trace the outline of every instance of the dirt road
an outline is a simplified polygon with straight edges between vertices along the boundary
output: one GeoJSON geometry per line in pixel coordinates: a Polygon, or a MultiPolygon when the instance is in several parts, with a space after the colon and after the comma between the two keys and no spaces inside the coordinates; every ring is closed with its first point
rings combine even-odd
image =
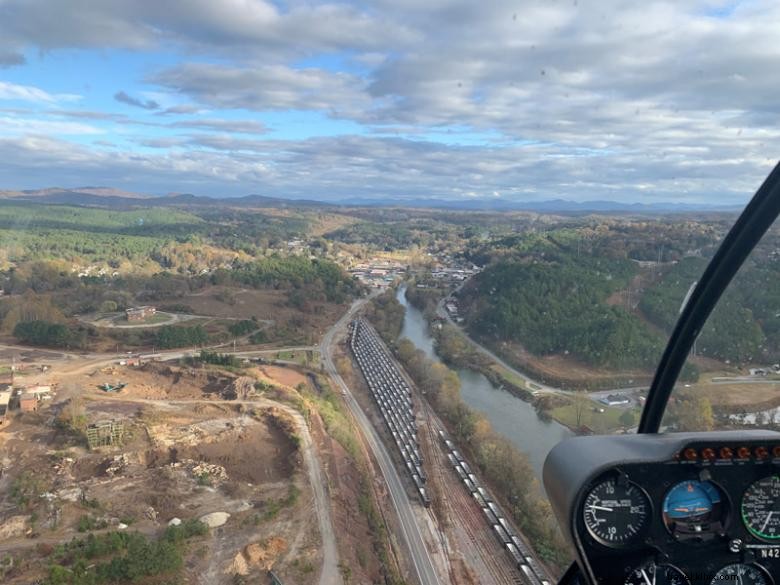
{"type": "MultiPolygon", "coordinates": [[[[334,531],[330,513],[330,504],[321,470],[321,464],[308,427],[304,418],[300,412],[285,404],[263,398],[255,400],[233,400],[229,404],[244,404],[249,406],[272,407],[282,410],[294,420],[301,438],[301,449],[307,474],[314,496],[317,517],[322,540],[323,564],[319,585],[337,585],[343,582],[338,567],[338,556],[334,531]]],[[[123,397],[108,395],[98,395],[98,400],[113,400],[169,407],[177,405],[206,404],[214,405],[214,400],[160,400],[123,397]]],[[[214,576],[206,573],[203,577],[203,583],[210,585],[214,576]]]]}

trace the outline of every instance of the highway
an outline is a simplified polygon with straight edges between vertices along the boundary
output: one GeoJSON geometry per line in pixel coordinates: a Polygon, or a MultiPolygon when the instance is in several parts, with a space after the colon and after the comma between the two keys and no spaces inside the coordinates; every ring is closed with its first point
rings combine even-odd
{"type": "Polygon", "coordinates": [[[401,536],[407,546],[413,566],[421,585],[436,585],[441,584],[415,516],[412,503],[409,499],[403,484],[390,456],[374,428],[338,372],[332,360],[331,349],[336,333],[343,328],[367,300],[363,299],[354,302],[350,309],[324,336],[321,345],[321,356],[326,370],[342,392],[345,402],[361,429],[367,444],[371,450],[379,466],[383,476],[401,527],[401,536]]]}

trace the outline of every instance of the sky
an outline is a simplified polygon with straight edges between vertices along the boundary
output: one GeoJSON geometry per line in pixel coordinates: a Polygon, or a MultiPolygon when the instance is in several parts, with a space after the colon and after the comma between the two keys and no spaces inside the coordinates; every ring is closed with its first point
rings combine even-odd
{"type": "Polygon", "coordinates": [[[0,189],[102,186],[153,194],[184,193],[222,197],[251,194],[332,201],[360,198],[398,201],[424,198],[529,201],[551,200],[739,204],[746,202],[775,164],[780,147],[780,3],[775,0],[380,0],[365,3],[264,0],[0,0],[0,189]]]}

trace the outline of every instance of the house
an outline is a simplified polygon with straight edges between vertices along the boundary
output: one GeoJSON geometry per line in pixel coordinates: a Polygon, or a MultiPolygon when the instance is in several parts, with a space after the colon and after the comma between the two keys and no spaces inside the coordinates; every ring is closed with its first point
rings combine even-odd
{"type": "Polygon", "coordinates": [[[142,321],[156,314],[156,307],[152,306],[141,306],[126,309],[126,315],[128,321],[142,321]]]}
{"type": "Polygon", "coordinates": [[[630,404],[630,399],[626,395],[622,394],[611,394],[599,400],[602,404],[610,406],[626,405],[630,404]]]}
{"type": "Polygon", "coordinates": [[[35,394],[38,398],[42,398],[43,396],[48,395],[52,392],[52,386],[49,384],[33,384],[24,388],[25,393],[35,394]]]}
{"type": "Polygon", "coordinates": [[[37,395],[30,393],[26,392],[21,395],[19,400],[19,404],[21,412],[33,412],[37,411],[39,401],[37,395]]]}

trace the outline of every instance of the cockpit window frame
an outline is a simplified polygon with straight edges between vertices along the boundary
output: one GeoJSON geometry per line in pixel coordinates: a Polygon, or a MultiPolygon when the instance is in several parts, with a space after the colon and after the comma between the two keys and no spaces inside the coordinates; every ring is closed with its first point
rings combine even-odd
{"type": "Polygon", "coordinates": [[[677,322],[657,368],[638,427],[638,433],[658,433],[670,395],[699,333],[724,292],[748,256],[780,214],[780,163],[778,163],[755,194],[725,238],[689,297],[677,322]]]}

